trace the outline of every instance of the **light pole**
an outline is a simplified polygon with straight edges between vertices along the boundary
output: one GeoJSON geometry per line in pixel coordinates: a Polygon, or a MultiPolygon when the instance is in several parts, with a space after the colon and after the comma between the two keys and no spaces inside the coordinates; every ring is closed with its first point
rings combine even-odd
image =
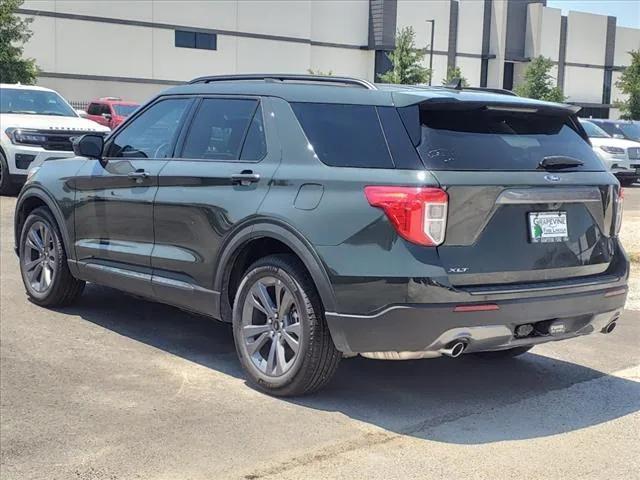
{"type": "Polygon", "coordinates": [[[430,49],[429,72],[429,86],[433,85],[432,84],[432,78],[433,74],[432,67],[433,65],[434,39],[435,19],[429,19],[431,20],[426,20],[427,23],[431,23],[431,36],[430,49]]]}

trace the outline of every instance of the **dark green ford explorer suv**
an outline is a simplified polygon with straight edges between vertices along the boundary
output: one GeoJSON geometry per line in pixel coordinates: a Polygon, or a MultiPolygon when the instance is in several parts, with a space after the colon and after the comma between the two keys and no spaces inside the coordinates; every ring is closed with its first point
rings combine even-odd
{"type": "Polygon", "coordinates": [[[81,294],[85,282],[94,282],[232,323],[238,355],[251,383],[273,395],[297,395],[313,391],[328,383],[342,357],[356,354],[375,359],[410,359],[471,354],[491,359],[520,355],[536,344],[613,330],[627,298],[628,261],[618,238],[622,212],[622,191],[594,153],[572,106],[535,101],[496,92],[443,88],[378,85],[350,78],[283,75],[204,77],[164,91],[144,105],[106,139],[90,134],[74,140],[75,158],[49,161],[31,173],[18,201],[15,217],[16,248],[28,297],[36,304],[51,307],[69,304],[81,294]]]}

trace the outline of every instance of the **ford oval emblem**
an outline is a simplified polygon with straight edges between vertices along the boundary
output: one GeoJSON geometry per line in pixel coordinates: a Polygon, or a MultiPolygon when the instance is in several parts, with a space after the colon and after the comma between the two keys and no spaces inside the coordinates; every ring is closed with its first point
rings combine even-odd
{"type": "Polygon", "coordinates": [[[546,180],[550,182],[558,182],[560,181],[560,177],[557,175],[556,175],[549,174],[544,176],[545,180],[546,180]]]}

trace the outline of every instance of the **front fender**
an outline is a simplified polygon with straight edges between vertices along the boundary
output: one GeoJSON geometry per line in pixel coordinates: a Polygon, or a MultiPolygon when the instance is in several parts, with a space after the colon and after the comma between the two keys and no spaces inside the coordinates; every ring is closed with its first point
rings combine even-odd
{"type": "Polygon", "coordinates": [[[40,205],[45,205],[52,213],[57,223],[62,236],[63,243],[68,260],[73,260],[68,264],[72,274],[76,275],[75,266],[75,249],[73,248],[72,233],[69,229],[73,229],[73,211],[69,208],[66,209],[55,200],[53,195],[40,184],[31,184],[23,188],[18,197],[14,214],[14,250],[19,256],[19,245],[22,226],[30,211],[40,205]]]}

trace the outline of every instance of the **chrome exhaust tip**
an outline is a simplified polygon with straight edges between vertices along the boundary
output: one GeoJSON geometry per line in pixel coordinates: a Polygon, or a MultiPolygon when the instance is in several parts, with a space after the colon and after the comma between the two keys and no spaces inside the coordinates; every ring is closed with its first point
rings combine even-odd
{"type": "Polygon", "coordinates": [[[613,321],[605,327],[603,328],[602,333],[608,334],[612,332],[616,327],[616,321],[613,321]]]}
{"type": "Polygon", "coordinates": [[[467,343],[463,341],[455,341],[452,342],[444,348],[438,351],[443,355],[448,356],[452,358],[457,358],[463,353],[467,346],[467,343]]]}

